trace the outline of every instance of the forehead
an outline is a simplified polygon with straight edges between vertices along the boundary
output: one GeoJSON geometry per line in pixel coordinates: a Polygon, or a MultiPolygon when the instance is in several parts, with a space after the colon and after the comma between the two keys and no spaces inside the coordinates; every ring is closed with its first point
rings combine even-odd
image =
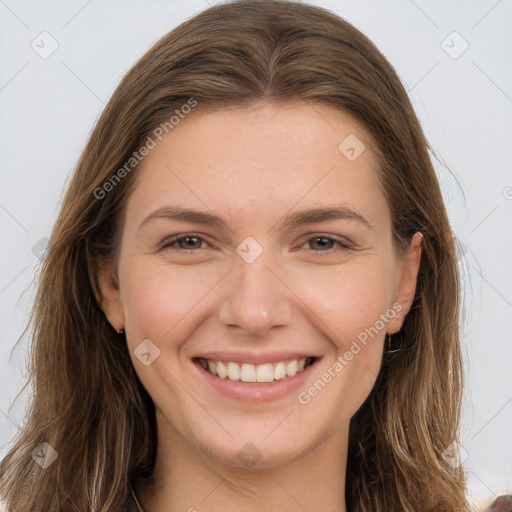
{"type": "Polygon", "coordinates": [[[128,205],[140,215],[147,214],[158,205],[179,203],[214,210],[222,210],[228,216],[234,211],[255,215],[267,215],[270,207],[289,208],[301,201],[303,207],[310,202],[319,203],[335,199],[362,207],[383,200],[378,179],[378,165],[370,135],[350,116],[330,106],[303,102],[260,102],[249,107],[199,111],[182,120],[152,148],[139,167],[137,184],[128,205]]]}
{"type": "Polygon", "coordinates": [[[377,168],[373,139],[352,115],[330,106],[311,102],[293,101],[262,100],[243,107],[233,107],[222,109],[200,109],[184,117],[166,131],[161,140],[156,140],[156,146],[142,162],[142,169],[170,156],[168,152],[173,151],[175,158],[200,160],[203,155],[214,154],[222,162],[222,153],[229,152],[223,162],[223,169],[237,165],[238,159],[253,162],[257,168],[271,168],[276,159],[283,160],[291,160],[306,156],[310,159],[321,156],[334,162],[342,154],[357,167],[361,163],[377,168]],[[343,152],[351,148],[357,149],[355,153],[343,152]],[[355,163],[360,152],[362,157],[359,163],[355,163]],[[233,156],[238,156],[237,160],[233,162],[233,156]],[[261,152],[263,148],[271,151],[261,152]]]}

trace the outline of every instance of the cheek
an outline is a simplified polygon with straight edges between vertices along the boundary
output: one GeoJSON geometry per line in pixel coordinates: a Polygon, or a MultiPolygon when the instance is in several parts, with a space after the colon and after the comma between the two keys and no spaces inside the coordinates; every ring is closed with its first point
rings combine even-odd
{"type": "Polygon", "coordinates": [[[332,415],[332,424],[338,425],[340,421],[347,421],[355,414],[369,394],[375,383],[382,364],[383,342],[387,323],[394,317],[395,311],[389,307],[389,301],[392,291],[392,277],[375,258],[372,262],[368,261],[360,265],[340,266],[334,273],[331,269],[321,277],[312,275],[302,278],[301,296],[314,313],[310,318],[317,317],[316,327],[331,343],[332,350],[322,362],[313,378],[311,387],[303,390],[299,398],[301,404],[313,403],[318,413],[332,415]]]}
{"type": "Polygon", "coordinates": [[[148,264],[144,257],[139,258],[134,257],[124,268],[120,268],[121,296],[126,319],[126,329],[134,340],[148,338],[161,339],[172,330],[179,327],[180,321],[200,310],[208,291],[213,289],[219,279],[219,272],[214,272],[206,265],[191,265],[179,267],[170,267],[169,263],[163,262],[148,264]]]}
{"type": "Polygon", "coordinates": [[[350,264],[327,268],[322,270],[305,272],[297,278],[298,294],[301,298],[322,321],[324,325],[323,331],[340,350],[346,350],[349,344],[367,329],[374,327],[380,332],[384,332],[381,315],[386,313],[390,305],[390,299],[393,294],[393,280],[388,266],[384,264],[382,258],[372,256],[361,259],[350,264]]]}
{"type": "MultiPolygon", "coordinates": [[[[326,357],[314,380],[326,383],[326,388],[319,393],[317,388],[303,390],[321,414],[332,414],[333,425],[349,418],[355,413],[371,390],[379,371],[381,363],[383,332],[375,332],[376,323],[389,305],[389,300],[392,283],[388,263],[381,257],[370,255],[339,265],[291,264],[276,270],[286,286],[275,288],[275,293],[282,293],[283,300],[290,300],[297,311],[297,323],[288,325],[291,333],[309,323],[312,328],[308,331],[316,338],[326,357]]],[[[164,404],[170,390],[174,389],[173,400],[186,406],[186,398],[167,376],[161,365],[172,368],[172,373],[181,372],[180,359],[173,356],[182,350],[185,355],[191,349],[195,330],[220,307],[219,296],[230,297],[225,288],[237,284],[229,279],[229,267],[208,265],[171,266],[167,263],[149,264],[145,257],[133,257],[127,265],[119,267],[123,306],[125,310],[128,343],[132,352],[143,339],[150,338],[171,358],[163,356],[149,370],[134,359],[140,379],[156,403],[164,404]]],[[[219,327],[217,319],[211,324],[219,327]]]]}
{"type": "MultiPolygon", "coordinates": [[[[283,300],[292,301],[294,307],[334,344],[339,351],[344,352],[361,333],[375,325],[381,314],[385,313],[392,291],[392,279],[388,263],[381,255],[367,255],[339,265],[317,265],[310,263],[297,263],[277,269],[280,277],[286,285],[282,289],[276,288],[275,293],[282,293],[283,300]]],[[[148,338],[185,341],[195,320],[205,317],[220,306],[215,297],[232,295],[223,288],[234,285],[227,275],[223,277],[229,270],[229,265],[209,264],[173,266],[164,261],[148,264],[147,257],[132,257],[120,266],[121,296],[126,319],[126,329],[133,343],[148,338]],[[173,336],[166,337],[173,330],[173,336]]],[[[382,331],[382,326],[377,324],[378,331],[382,331]]]]}

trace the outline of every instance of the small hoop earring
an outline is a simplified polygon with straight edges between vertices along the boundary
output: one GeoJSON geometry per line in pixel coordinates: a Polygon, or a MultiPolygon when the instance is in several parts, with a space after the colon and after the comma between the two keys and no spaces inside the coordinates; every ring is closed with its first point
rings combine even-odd
{"type": "Polygon", "coordinates": [[[400,332],[394,334],[395,338],[393,340],[392,337],[393,335],[386,333],[386,342],[387,348],[386,353],[394,353],[399,351],[402,349],[403,339],[402,341],[402,336],[400,332]]]}

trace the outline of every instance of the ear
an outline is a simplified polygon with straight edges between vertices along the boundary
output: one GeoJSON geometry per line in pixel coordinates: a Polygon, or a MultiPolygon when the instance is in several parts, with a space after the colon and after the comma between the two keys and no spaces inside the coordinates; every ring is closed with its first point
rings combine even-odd
{"type": "Polygon", "coordinates": [[[420,232],[416,232],[411,239],[408,250],[399,256],[398,266],[395,284],[395,291],[393,304],[401,304],[401,309],[398,315],[388,323],[387,332],[392,335],[401,329],[404,319],[411,307],[415,296],[417,281],[421,258],[423,236],[420,232]]]}
{"type": "Polygon", "coordinates": [[[120,291],[118,281],[115,272],[113,264],[109,262],[98,265],[96,276],[97,287],[95,287],[95,293],[98,303],[105,314],[109,322],[115,330],[119,332],[125,325],[125,319],[124,312],[120,296],[120,291]]]}

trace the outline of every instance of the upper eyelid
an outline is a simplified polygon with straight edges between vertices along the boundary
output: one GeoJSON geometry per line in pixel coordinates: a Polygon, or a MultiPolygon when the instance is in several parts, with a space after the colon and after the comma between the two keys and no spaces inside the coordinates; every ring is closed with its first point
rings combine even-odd
{"type": "Polygon", "coordinates": [[[172,244],[182,239],[188,238],[188,237],[192,238],[195,237],[200,239],[206,243],[213,247],[217,247],[215,245],[208,241],[207,237],[203,235],[191,233],[189,234],[185,233],[187,234],[181,234],[172,236],[165,239],[161,242],[160,241],[159,247],[164,247],[168,245],[172,244]]]}
{"type": "MultiPolygon", "coordinates": [[[[310,240],[316,238],[325,238],[330,240],[336,244],[336,243],[343,247],[348,248],[354,246],[355,244],[345,237],[319,233],[311,233],[303,236],[305,236],[302,241],[293,246],[295,248],[299,248],[310,240]]],[[[185,233],[183,234],[174,235],[163,240],[159,245],[160,248],[165,248],[177,242],[182,239],[189,238],[198,238],[205,242],[212,248],[217,248],[217,245],[211,243],[206,235],[195,233],[185,233]]],[[[188,250],[192,251],[196,251],[199,249],[180,249],[184,251],[188,250]]],[[[312,251],[315,252],[327,252],[328,250],[324,251],[312,251]]]]}
{"type": "MultiPolygon", "coordinates": [[[[332,241],[340,247],[344,249],[350,249],[354,247],[354,244],[344,237],[339,238],[337,237],[326,235],[319,234],[315,235],[309,236],[295,246],[299,248],[301,247],[310,240],[317,238],[325,238],[332,241]]],[[[314,252],[329,252],[329,249],[324,251],[311,251],[314,252]]]]}

